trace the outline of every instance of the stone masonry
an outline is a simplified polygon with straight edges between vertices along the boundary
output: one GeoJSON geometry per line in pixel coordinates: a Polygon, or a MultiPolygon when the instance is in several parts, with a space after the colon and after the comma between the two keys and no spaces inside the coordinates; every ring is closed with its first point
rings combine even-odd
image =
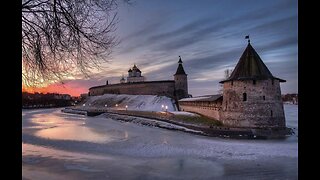
{"type": "Polygon", "coordinates": [[[91,97],[92,96],[107,94],[120,94],[141,95],[160,95],[167,96],[173,98],[174,96],[175,87],[175,83],[172,79],[167,81],[152,81],[144,82],[130,83],[116,84],[112,84],[101,86],[93,87],[89,89],[89,93],[91,97]]]}
{"type": "Polygon", "coordinates": [[[281,97],[280,86],[279,80],[270,80],[256,80],[255,84],[254,80],[232,81],[226,82],[223,85],[224,90],[223,93],[223,99],[221,115],[221,120],[225,125],[239,127],[285,127],[285,120],[283,106],[281,97]]]}

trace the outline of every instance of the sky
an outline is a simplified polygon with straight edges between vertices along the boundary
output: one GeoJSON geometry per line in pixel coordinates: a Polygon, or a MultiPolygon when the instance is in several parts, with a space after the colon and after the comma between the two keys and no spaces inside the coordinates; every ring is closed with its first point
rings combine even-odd
{"type": "Polygon", "coordinates": [[[103,85],[107,80],[113,84],[118,83],[122,75],[127,76],[127,72],[135,63],[145,77],[147,81],[160,80],[173,80],[173,76],[178,66],[179,55],[181,56],[184,68],[188,76],[189,94],[195,96],[211,94],[217,94],[221,87],[219,81],[224,80],[224,70],[234,68],[247,45],[246,35],[250,36],[251,44],[274,76],[288,81],[281,84],[282,94],[298,92],[298,16],[297,0],[201,0],[197,1],[191,0],[134,0],[131,5],[119,4],[118,21],[116,35],[120,41],[119,45],[114,48],[111,59],[103,65],[101,69],[96,71],[88,78],[77,76],[64,80],[62,85],[58,83],[49,85],[48,87],[35,89],[33,91],[65,93],[77,96],[82,93],[87,93],[89,88],[93,86],[103,85]]]}

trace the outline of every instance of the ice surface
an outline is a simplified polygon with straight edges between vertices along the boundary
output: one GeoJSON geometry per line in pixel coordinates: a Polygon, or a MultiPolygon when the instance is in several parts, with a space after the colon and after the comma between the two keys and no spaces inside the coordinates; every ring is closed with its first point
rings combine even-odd
{"type": "MultiPolygon", "coordinates": [[[[298,143],[297,135],[285,140],[239,140],[200,136],[182,132],[146,126],[139,123],[144,118],[135,118],[135,123],[129,122],[121,122],[108,117],[91,117],[62,113],[60,109],[43,109],[41,110],[24,110],[22,117],[22,170],[24,178],[31,179],[160,179],[297,179],[298,143]],[[66,131],[70,135],[63,135],[66,131]]],[[[287,126],[294,128],[298,134],[297,120],[298,105],[284,105],[287,126]]]]}

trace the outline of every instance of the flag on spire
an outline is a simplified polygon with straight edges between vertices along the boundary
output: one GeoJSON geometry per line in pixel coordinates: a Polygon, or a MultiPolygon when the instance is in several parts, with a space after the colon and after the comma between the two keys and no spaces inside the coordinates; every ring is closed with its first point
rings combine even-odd
{"type": "Polygon", "coordinates": [[[250,43],[250,39],[248,34],[246,37],[245,35],[245,39],[248,39],[248,43],[250,43]]]}

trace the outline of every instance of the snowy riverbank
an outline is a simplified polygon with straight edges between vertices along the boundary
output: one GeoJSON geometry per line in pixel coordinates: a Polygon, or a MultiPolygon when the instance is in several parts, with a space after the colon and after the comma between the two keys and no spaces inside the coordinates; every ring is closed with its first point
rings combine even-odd
{"type": "Polygon", "coordinates": [[[104,108],[91,107],[91,109],[84,110],[80,110],[77,108],[71,108],[63,109],[62,112],[77,114],[82,114],[90,116],[97,116],[102,114],[106,117],[111,116],[117,120],[141,124],[148,126],[157,127],[173,130],[177,130],[196,134],[201,135],[216,137],[230,138],[241,139],[273,139],[286,138],[290,136],[294,133],[293,129],[289,128],[245,128],[240,128],[223,126],[219,121],[214,120],[206,118],[194,113],[177,111],[170,111],[166,112],[162,111],[158,112],[134,111],[125,110],[103,109],[104,108]],[[139,121],[135,121],[135,119],[140,119],[139,121]],[[167,125],[163,125],[164,122],[167,125]]]}

